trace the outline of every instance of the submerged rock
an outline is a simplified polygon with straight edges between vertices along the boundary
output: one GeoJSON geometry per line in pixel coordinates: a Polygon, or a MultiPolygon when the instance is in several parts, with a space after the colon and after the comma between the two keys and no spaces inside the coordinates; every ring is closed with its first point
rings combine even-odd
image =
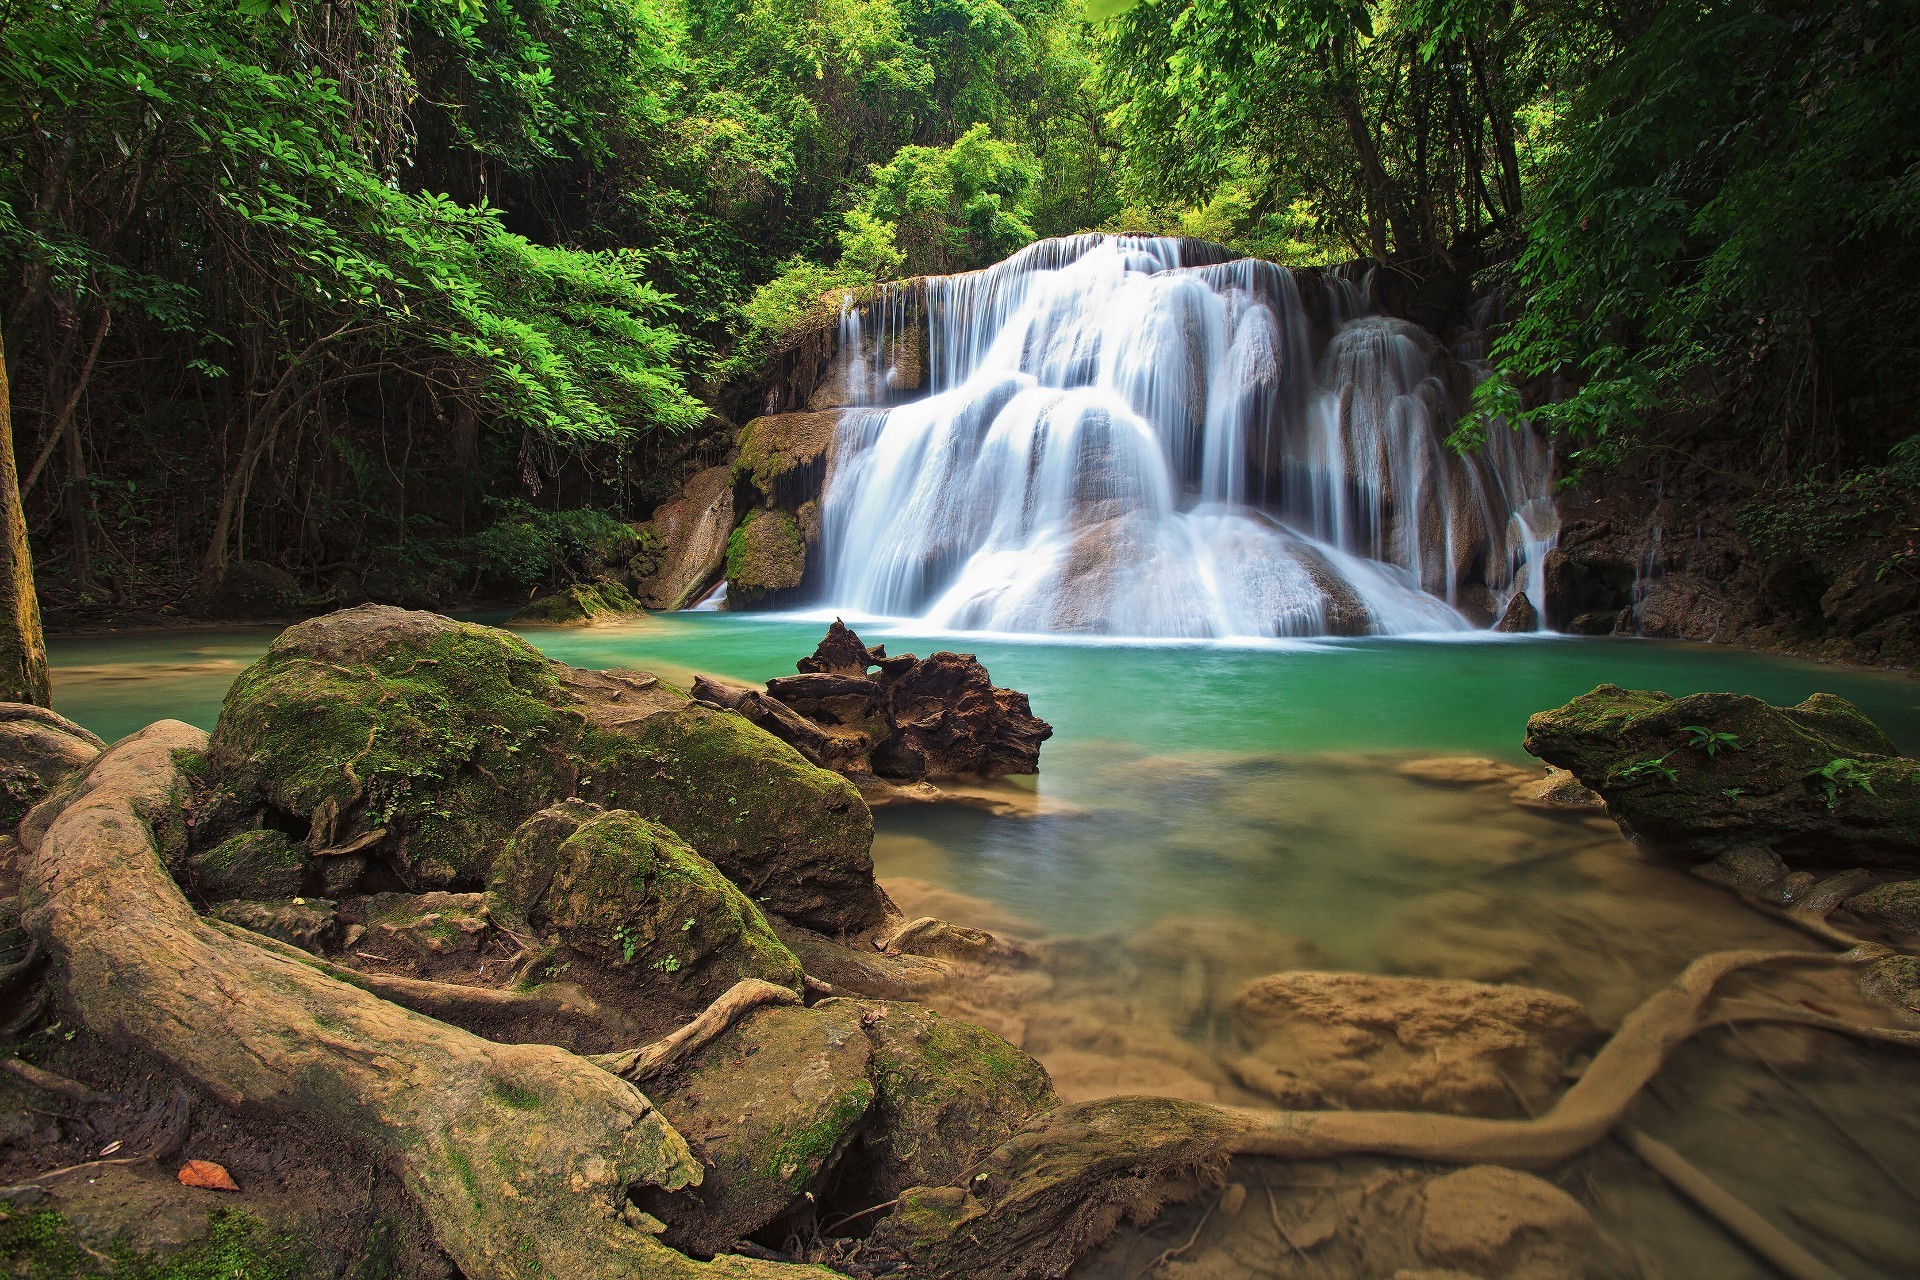
{"type": "Polygon", "coordinates": [[[106,745],[96,735],[50,710],[24,703],[0,703],[0,829],[11,830],[29,811],[61,783],[93,762],[106,745]]]}
{"type": "Polygon", "coordinates": [[[1711,861],[1691,868],[1692,874],[1702,879],[1727,886],[1741,892],[1758,894],[1788,876],[1789,869],[1779,855],[1764,846],[1744,846],[1723,851],[1711,861]]]}
{"type": "Polygon", "coordinates": [[[1514,784],[1510,793],[1513,802],[1520,807],[1546,812],[1561,812],[1596,811],[1604,809],[1604,802],[1600,796],[1585,786],[1569,771],[1550,766],[1545,777],[1532,777],[1514,784]]]}
{"type": "Polygon", "coordinates": [[[480,888],[516,828],[537,810],[573,796],[627,809],[668,827],[767,909],[833,934],[872,927],[884,919],[887,901],[872,877],[872,817],[852,786],[738,715],[706,707],[650,676],[584,671],[550,661],[507,632],[383,606],[365,606],[310,620],[286,630],[229,691],[207,759],[215,784],[258,809],[328,865],[361,855],[385,863],[401,881],[419,888],[480,888]]]}
{"type": "Polygon", "coordinates": [[[1561,1087],[1561,1072],[1574,1054],[1590,1046],[1599,1033],[1579,1002],[1549,991],[1460,980],[1389,977],[1363,974],[1298,972],[1274,975],[1248,983],[1233,1000],[1233,1022],[1244,1053],[1227,1064],[1240,1083],[1290,1108],[1403,1109],[1499,1116],[1521,1109],[1544,1110],[1561,1087]]]}
{"type": "Polygon", "coordinates": [[[556,936],[563,945],[638,983],[687,1004],[705,1005],[741,979],[760,979],[798,991],[802,976],[800,962],[772,933],[765,917],[720,871],[667,828],[625,811],[572,802],[543,810],[524,823],[492,870],[487,900],[504,924],[556,936]]]}
{"type": "Polygon", "coordinates": [[[1605,684],[1559,708],[1531,717],[1525,745],[1530,753],[1568,770],[1602,796],[1622,827],[1658,852],[1697,861],[1741,845],[1766,844],[1794,863],[1920,870],[1920,762],[1900,756],[1891,740],[1851,704],[1829,694],[1816,694],[1794,708],[1777,708],[1742,694],[1698,694],[1680,698],[1605,684]]]}

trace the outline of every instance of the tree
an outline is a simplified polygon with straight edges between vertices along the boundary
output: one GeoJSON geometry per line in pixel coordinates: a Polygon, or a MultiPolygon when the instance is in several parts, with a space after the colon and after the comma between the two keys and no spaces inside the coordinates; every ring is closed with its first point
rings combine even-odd
{"type": "Polygon", "coordinates": [[[50,686],[44,642],[16,466],[4,340],[0,338],[0,701],[22,702],[50,707],[50,686]]]}

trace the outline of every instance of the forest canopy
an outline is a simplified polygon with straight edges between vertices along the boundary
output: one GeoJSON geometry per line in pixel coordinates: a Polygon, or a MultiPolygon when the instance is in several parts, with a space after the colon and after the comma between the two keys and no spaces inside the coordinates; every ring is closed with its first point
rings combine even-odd
{"type": "Polygon", "coordinates": [[[851,287],[988,265],[1036,238],[1095,229],[1194,235],[1293,265],[1350,261],[1503,304],[1482,421],[1530,416],[1567,438],[1578,463],[1617,461],[1691,413],[1750,441],[1756,485],[1799,486],[1882,465],[1915,426],[1920,0],[1574,4],[1463,0],[380,0],[350,6],[321,0],[0,0],[0,269],[21,478],[47,590],[65,604],[160,604],[214,591],[233,562],[279,565],[311,599],[362,591],[421,604],[564,577],[564,551],[488,554],[547,517],[636,519],[724,450],[743,395],[775,352],[851,287]]]}

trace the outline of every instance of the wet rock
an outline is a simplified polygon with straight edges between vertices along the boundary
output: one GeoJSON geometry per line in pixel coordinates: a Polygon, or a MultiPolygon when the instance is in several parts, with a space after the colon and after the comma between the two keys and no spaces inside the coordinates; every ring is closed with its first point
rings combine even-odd
{"type": "Polygon", "coordinates": [[[1559,545],[1548,551],[1543,563],[1546,599],[1545,622],[1549,627],[1578,634],[1605,634],[1613,629],[1619,613],[1630,606],[1635,572],[1632,561],[1615,553],[1600,539],[1584,539],[1580,521],[1563,528],[1559,545]]]}
{"type": "Polygon", "coordinates": [[[1535,1272],[1539,1274],[1572,1274],[1585,1270],[1577,1264],[1598,1253],[1598,1232],[1590,1216],[1580,1203],[1550,1183],[1514,1170],[1483,1164],[1432,1180],[1426,1187],[1418,1241],[1421,1254],[1433,1263],[1503,1276],[1525,1261],[1537,1264],[1543,1243],[1565,1263],[1576,1264],[1572,1271],[1535,1272]]]}
{"type": "Polygon", "coordinates": [[[1818,878],[1811,872],[1799,871],[1789,873],[1762,889],[1759,895],[1762,900],[1774,905],[1786,907],[1794,905],[1806,896],[1818,882],[1818,878]]]}
{"type": "Polygon", "coordinates": [[[1818,693],[1796,707],[1776,708],[1756,698],[1730,694],[1698,694],[1676,699],[1665,694],[1604,685],[1555,710],[1538,713],[1529,720],[1526,750],[1569,771],[1605,798],[1610,812],[1628,832],[1656,851],[1692,862],[1707,859],[1728,848],[1764,842],[1793,863],[1920,870],[1920,762],[1900,756],[1887,736],[1847,701],[1818,693]]]}
{"type": "Polygon", "coordinates": [[[1863,972],[1859,982],[1861,992],[1869,998],[1894,1010],[1908,1021],[1920,1021],[1920,958],[1894,954],[1876,960],[1863,972]]]}
{"type": "Polygon", "coordinates": [[[316,954],[334,951],[357,940],[361,930],[341,917],[334,902],[318,898],[295,898],[273,902],[232,901],[219,904],[212,913],[216,918],[316,954]]]}
{"type": "Polygon", "coordinates": [[[1523,593],[1516,592],[1492,629],[1504,633],[1531,633],[1539,630],[1541,625],[1540,615],[1529,598],[1523,593]]]}
{"type": "Polygon", "coordinates": [[[649,1097],[707,1168],[701,1186],[670,1195],[651,1188],[640,1193],[640,1207],[668,1225],[663,1239],[675,1248],[711,1255],[771,1223],[822,1185],[822,1178],[853,1143],[876,1095],[868,1074],[872,1049],[861,1025],[861,1006],[847,1001],[827,1001],[815,1007],[765,1007],[750,1014],[704,1049],[690,1066],[648,1089],[649,1097]]]}
{"type": "Polygon", "coordinates": [[[761,505],[792,511],[821,496],[829,457],[841,415],[836,411],[817,412],[769,415],[751,420],[742,430],[732,473],[736,489],[735,505],[742,508],[761,505]]]}
{"type": "Polygon", "coordinates": [[[1709,862],[1694,867],[1690,870],[1696,877],[1733,888],[1740,892],[1757,894],[1789,875],[1787,865],[1770,849],[1763,846],[1742,846],[1724,851],[1709,862]]]}
{"type": "Polygon", "coordinates": [[[777,608],[796,601],[807,570],[807,540],[797,519],[784,511],[751,510],[728,538],[726,554],[727,602],[730,611],[777,608]]]}
{"type": "Polygon", "coordinates": [[[892,1199],[910,1187],[958,1183],[980,1158],[1001,1144],[1032,1116],[1058,1102],[1046,1072],[1032,1057],[988,1031],[914,1004],[863,1003],[863,1018],[873,1049],[870,1070],[876,1093],[868,1115],[865,1148],[870,1163],[870,1203],[892,1199]]]}
{"type": "Polygon", "coordinates": [[[635,582],[635,594],[646,609],[675,610],[688,607],[723,571],[728,534],[733,526],[733,479],[730,467],[715,466],[692,475],[677,495],[656,508],[648,524],[644,557],[636,557],[631,567],[635,582]]]}
{"type": "Polygon", "coordinates": [[[802,983],[800,962],[772,933],[764,916],[729,880],[670,830],[630,812],[571,802],[544,810],[526,821],[494,866],[486,899],[505,925],[556,937],[563,945],[611,971],[686,1005],[704,1006],[742,978],[761,979],[797,991],[802,983]]]}
{"type": "Polygon", "coordinates": [[[1290,1108],[1405,1109],[1502,1116],[1520,1109],[1542,1110],[1558,1092],[1566,1062],[1597,1039],[1597,1030],[1578,1002],[1545,990],[1453,980],[1305,972],[1280,974],[1247,983],[1232,1002],[1233,1025],[1244,1052],[1227,1064],[1240,1083],[1290,1108]]]}
{"type": "Polygon", "coordinates": [[[1513,802],[1520,807],[1546,812],[1601,811],[1606,805],[1599,795],[1583,785],[1567,770],[1549,766],[1546,776],[1529,778],[1514,785],[1510,793],[1513,802]]]}
{"type": "Polygon", "coordinates": [[[230,690],[207,757],[213,780],[287,830],[305,830],[308,848],[375,859],[418,888],[481,888],[494,859],[520,824],[541,808],[574,796],[630,810],[671,829],[764,907],[833,934],[875,926],[886,916],[886,902],[871,874],[872,817],[852,786],[735,714],[706,707],[648,675],[582,671],[550,661],[510,633],[386,606],[366,606],[310,620],[285,631],[230,690]]]}
{"type": "Polygon", "coordinates": [[[276,828],[240,832],[211,849],[192,856],[188,864],[192,887],[207,901],[231,899],[268,900],[298,896],[307,882],[311,860],[276,828]]]}
{"type": "Polygon", "coordinates": [[[1435,785],[1452,786],[1503,785],[1515,786],[1532,780],[1533,776],[1528,770],[1484,758],[1451,756],[1418,759],[1404,762],[1395,768],[1395,773],[1402,777],[1435,785]]]}
{"type": "Polygon", "coordinates": [[[383,951],[405,950],[421,956],[440,956],[477,952],[492,926],[486,896],[480,893],[456,893],[433,891],[422,894],[385,893],[368,896],[344,905],[365,925],[367,942],[383,951]]]}
{"type": "Polygon", "coordinates": [[[1824,877],[1811,886],[1795,903],[1796,908],[1824,916],[1840,906],[1843,902],[1874,882],[1876,877],[1863,869],[1855,868],[1824,877]]]}
{"type": "Polygon", "coordinates": [[[588,583],[577,583],[531,601],[512,616],[508,622],[515,624],[576,625],[640,613],[641,606],[621,583],[609,579],[588,583]]]}
{"type": "Polygon", "coordinates": [[[10,830],[37,804],[66,779],[91,764],[106,745],[96,735],[50,710],[29,704],[0,702],[0,829],[10,830]]]}
{"type": "Polygon", "coordinates": [[[207,617],[233,619],[257,619],[283,617],[299,612],[302,602],[302,595],[298,581],[289,573],[273,565],[250,561],[236,561],[229,564],[216,588],[203,602],[202,611],[207,617]]]}
{"type": "Polygon", "coordinates": [[[1866,920],[1896,932],[1920,936],[1920,881],[1908,880],[1881,884],[1845,900],[1846,909],[1866,920]]]}

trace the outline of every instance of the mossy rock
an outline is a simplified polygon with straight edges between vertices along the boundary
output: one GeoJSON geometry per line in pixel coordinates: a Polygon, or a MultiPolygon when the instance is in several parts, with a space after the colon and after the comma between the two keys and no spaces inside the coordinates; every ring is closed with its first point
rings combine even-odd
{"type": "Polygon", "coordinates": [[[1031,1056],[993,1033],[914,1004],[873,1002],[865,1005],[868,1034],[873,1046],[871,1073],[877,1094],[868,1118],[866,1140],[873,1203],[894,1199],[909,1187],[958,1183],[983,1155],[1000,1145],[1036,1113],[1058,1104],[1048,1073],[1031,1056]]]}
{"type": "Polygon", "coordinates": [[[1884,733],[1852,705],[1834,695],[1816,694],[1795,707],[1779,708],[1745,695],[1710,693],[1682,697],[1605,685],[1528,721],[1526,750],[1569,771],[1606,801],[1610,814],[1651,849],[1692,863],[1742,845],[1766,845],[1796,864],[1920,870],[1920,762],[1902,757],[1884,733]]]}
{"type": "Polygon", "coordinates": [[[607,580],[591,583],[573,584],[559,591],[537,598],[515,613],[509,621],[516,624],[577,625],[644,612],[642,607],[621,583],[607,580]]]}
{"type": "Polygon", "coordinates": [[[339,917],[334,901],[320,898],[290,898],[276,901],[230,901],[221,903],[212,913],[216,918],[316,954],[322,954],[337,948],[351,927],[339,917]]]}
{"type": "Polygon", "coordinates": [[[190,880],[199,894],[208,901],[242,900],[259,901],[290,898],[301,893],[307,882],[312,859],[278,829],[244,831],[189,859],[190,880]]]}
{"type": "Polygon", "coordinates": [[[538,812],[522,826],[493,868],[488,894],[490,912],[501,920],[557,936],[562,944],[653,991],[701,1007],[742,979],[757,978],[798,991],[803,977],[799,961],[773,934],[764,915],[718,869],[667,828],[627,811],[570,802],[538,812]]]}
{"type": "Polygon", "coordinates": [[[804,1201],[854,1141],[876,1095],[867,1073],[872,1050],[861,1026],[861,1007],[849,1001],[830,1000],[811,1008],[792,1006],[764,1007],[747,1016],[702,1051],[693,1063],[667,1082],[648,1088],[649,1097],[707,1167],[700,1187],[671,1194],[648,1188],[640,1193],[641,1207],[669,1225],[665,1242],[693,1253],[714,1253],[764,1227],[804,1201]]]}
{"type": "Polygon", "coordinates": [[[729,608],[748,610],[775,607],[790,602],[806,577],[806,538],[795,517],[784,511],[758,509],[750,512],[728,538],[726,560],[729,608]]]}
{"type": "Polygon", "coordinates": [[[27,812],[67,779],[87,768],[106,745],[88,730],[44,708],[20,703],[0,703],[0,829],[11,830],[27,812]]]}
{"type": "Polygon", "coordinates": [[[1896,932],[1920,937],[1920,881],[1906,880],[1878,885],[1846,900],[1846,909],[1867,920],[1896,932]]]}
{"type": "Polygon", "coordinates": [[[381,859],[414,888],[485,888],[491,865],[522,822],[548,805],[575,795],[632,811],[667,826],[768,909],[832,934],[869,928],[882,920],[887,902],[871,875],[872,817],[849,782],[809,764],[787,745],[732,713],[708,710],[664,682],[579,670],[550,661],[511,633],[386,606],[364,606],[309,620],[287,630],[232,686],[213,735],[206,763],[214,784],[272,812],[277,827],[310,827],[305,843],[328,863],[363,854],[381,859]]]}
{"type": "Polygon", "coordinates": [[[423,957],[478,952],[493,928],[486,894],[431,891],[421,894],[383,893],[362,897],[343,905],[364,925],[369,945],[383,951],[403,948],[423,957]]]}
{"type": "Polygon", "coordinates": [[[736,506],[764,505],[791,510],[819,496],[824,484],[826,467],[841,415],[836,409],[827,411],[770,415],[751,420],[742,430],[732,473],[736,489],[736,506]]]}

